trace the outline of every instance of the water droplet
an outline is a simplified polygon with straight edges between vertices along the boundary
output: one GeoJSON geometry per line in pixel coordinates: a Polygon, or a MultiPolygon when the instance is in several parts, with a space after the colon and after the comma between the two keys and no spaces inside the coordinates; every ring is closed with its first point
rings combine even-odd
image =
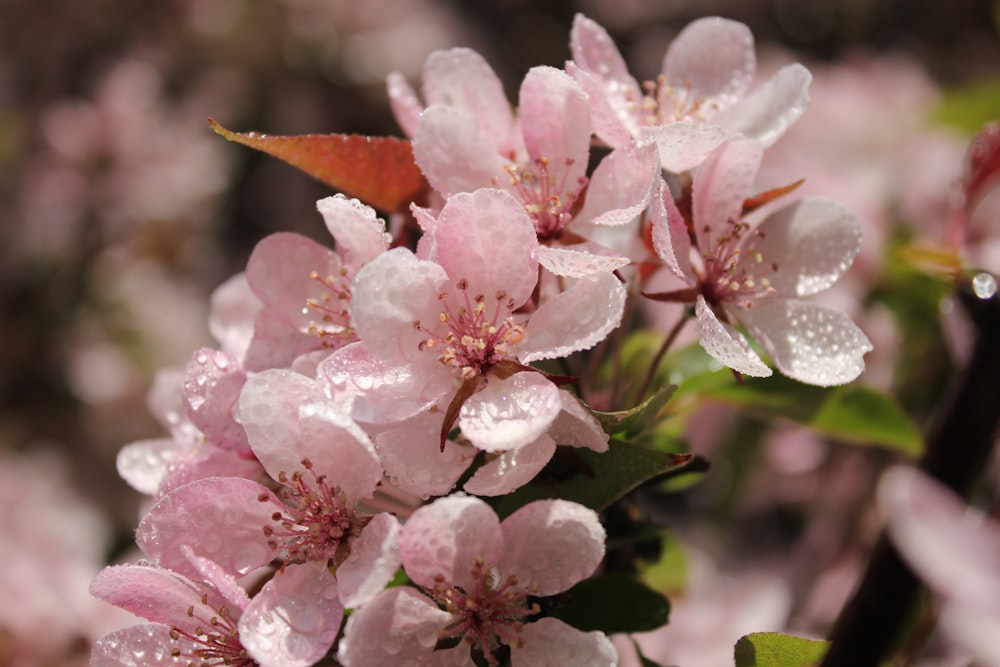
{"type": "Polygon", "coordinates": [[[972,278],[972,288],[975,295],[981,299],[991,299],[997,292],[997,281],[990,273],[982,272],[972,278]]]}

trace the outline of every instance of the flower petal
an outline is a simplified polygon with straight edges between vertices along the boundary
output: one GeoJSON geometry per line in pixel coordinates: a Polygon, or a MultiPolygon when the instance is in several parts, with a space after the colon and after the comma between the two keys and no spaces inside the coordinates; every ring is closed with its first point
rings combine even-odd
{"type": "Polygon", "coordinates": [[[190,566],[182,548],[185,544],[198,556],[211,559],[232,576],[242,576],[270,562],[277,556],[277,550],[270,547],[263,533],[264,528],[273,524],[271,516],[281,503],[271,491],[254,481],[237,478],[209,478],[195,481],[180,487],[160,499],[143,518],[136,531],[136,543],[145,554],[162,566],[193,578],[198,576],[197,570],[190,566]]]}
{"type": "Polygon", "coordinates": [[[539,246],[539,263],[546,269],[556,275],[574,278],[592,277],[605,273],[610,273],[629,264],[630,260],[626,257],[611,255],[598,255],[586,251],[561,247],[539,246]]]}
{"type": "Polygon", "coordinates": [[[479,468],[462,488],[469,493],[479,496],[497,496],[509,493],[531,481],[551,459],[555,452],[556,445],[552,438],[544,434],[533,442],[516,449],[503,452],[496,458],[479,468]]]}
{"type": "MultiPolygon", "coordinates": [[[[601,114],[610,121],[613,116],[634,126],[634,101],[642,98],[642,92],[634,78],[630,75],[623,57],[606,30],[597,23],[581,14],[576,14],[571,31],[571,49],[573,64],[600,84],[600,94],[595,95],[592,85],[586,85],[586,91],[592,100],[592,110],[596,99],[597,109],[607,103],[613,110],[612,114],[601,114]]],[[[622,139],[620,131],[612,124],[599,122],[595,123],[595,129],[614,128],[609,144],[614,146],[623,145],[626,141],[615,141],[622,139]]],[[[583,77],[574,76],[579,81],[585,81],[583,77]]]]}
{"type": "Polygon", "coordinates": [[[418,667],[433,650],[440,631],[451,622],[451,614],[438,608],[430,599],[408,586],[400,586],[385,591],[350,615],[345,626],[344,634],[338,646],[338,660],[346,667],[367,667],[375,665],[397,665],[401,667],[418,667]]]}
{"type": "Polygon", "coordinates": [[[582,403],[577,397],[565,390],[560,390],[560,395],[562,410],[553,422],[548,431],[549,436],[559,445],[579,447],[585,447],[597,452],[607,451],[609,437],[595,417],[582,403]]]}
{"type": "Polygon", "coordinates": [[[386,474],[394,486],[408,493],[422,497],[439,496],[448,493],[472,462],[477,450],[467,445],[458,445],[451,441],[446,441],[444,452],[440,448],[440,435],[444,415],[443,411],[422,413],[380,432],[374,439],[386,474]]]}
{"type": "Polygon", "coordinates": [[[726,323],[720,321],[702,296],[698,295],[695,306],[696,316],[696,329],[701,345],[716,361],[745,375],[756,377],[766,377],[773,373],[752,349],[743,335],[726,323]]]}
{"type": "Polygon", "coordinates": [[[548,175],[556,185],[557,192],[577,192],[585,180],[591,137],[590,114],[586,95],[579,85],[564,71],[548,66],[538,66],[531,69],[523,80],[519,95],[519,116],[526,149],[532,160],[544,159],[548,161],[548,175]]]}
{"type": "Polygon", "coordinates": [[[615,150],[602,159],[594,171],[587,188],[585,204],[575,218],[594,224],[614,226],[625,225],[641,213],[649,203],[656,188],[660,171],[657,149],[652,145],[631,144],[615,150]]]}
{"type": "Polygon", "coordinates": [[[356,539],[352,540],[350,546],[351,551],[348,557],[337,569],[337,582],[341,601],[345,607],[354,608],[364,605],[382,591],[395,574],[401,563],[401,557],[397,541],[402,526],[396,516],[383,512],[374,516],[356,539]]]}
{"type": "Polygon", "coordinates": [[[189,658],[182,656],[175,657],[172,653],[178,646],[178,641],[171,638],[171,625],[158,623],[150,623],[125,628],[109,633],[97,641],[91,649],[89,667],[184,667],[189,664],[189,658]]]}
{"type": "Polygon", "coordinates": [[[863,355],[873,349],[867,338],[845,313],[826,306],[788,300],[778,300],[755,306],[751,309],[731,309],[772,359],[782,374],[805,383],[820,386],[831,386],[847,383],[857,378],[865,368],[863,355]]]}
{"type": "Polygon", "coordinates": [[[415,134],[423,107],[414,90],[406,80],[401,73],[393,71],[387,77],[387,92],[390,105],[394,116],[400,127],[406,135],[411,137],[415,134]]]}
{"type": "Polygon", "coordinates": [[[758,228],[763,238],[758,238],[755,247],[765,266],[772,263],[777,269],[766,274],[771,284],[779,295],[807,296],[822,291],[834,283],[850,267],[861,247],[862,233],[860,225],[853,214],[837,202],[825,198],[809,197],[785,207],[766,219],[758,228]]]}
{"type": "Polygon", "coordinates": [[[670,45],[665,55],[662,69],[667,84],[679,91],[688,91],[687,100],[706,100],[723,107],[729,106],[743,96],[751,83],[756,69],[753,35],[747,26],[738,22],[718,17],[708,17],[691,22],[686,26],[670,45]]]}
{"type": "Polygon", "coordinates": [[[501,523],[505,548],[498,568],[504,577],[516,576],[518,590],[531,591],[532,595],[547,596],[563,592],[593,573],[604,557],[606,533],[595,511],[580,504],[560,499],[535,501],[520,508],[501,523]]]}
{"type": "Polygon", "coordinates": [[[378,217],[375,210],[355,199],[350,199],[341,194],[317,200],[316,206],[335,242],[337,254],[341,257],[345,266],[356,269],[388,249],[392,239],[386,232],[386,222],[378,217]]]}
{"type": "Polygon", "coordinates": [[[547,617],[524,626],[520,635],[524,645],[511,651],[511,667],[545,667],[549,665],[572,665],[576,667],[603,667],[619,664],[617,651],[608,637],[603,633],[596,631],[584,633],[555,618],[547,617]]]}
{"type": "Polygon", "coordinates": [[[509,180],[509,176],[504,169],[504,163],[497,148],[480,128],[474,116],[463,110],[445,106],[437,105],[428,108],[422,115],[413,142],[414,158],[432,187],[446,197],[461,192],[471,192],[479,188],[496,186],[509,180]]]}
{"type": "Polygon", "coordinates": [[[241,643],[247,651],[259,664],[277,667],[309,667],[326,655],[338,633],[344,611],[337,594],[337,582],[324,563],[290,564],[277,572],[254,597],[240,619],[238,625],[241,643]]]}
{"type": "Polygon", "coordinates": [[[507,144],[513,123],[513,113],[499,77],[481,55],[469,48],[454,48],[432,53],[426,60],[423,73],[423,92],[428,106],[439,104],[463,110],[475,117],[481,129],[497,148],[503,148],[507,144]]]}
{"type": "Polygon", "coordinates": [[[491,377],[487,386],[468,399],[461,408],[458,423],[463,435],[477,448],[490,452],[515,449],[534,441],[547,430],[560,411],[559,389],[540,373],[526,371],[517,373],[507,379],[491,377]]]}
{"type": "Polygon", "coordinates": [[[249,454],[249,447],[244,429],[234,418],[234,409],[247,374],[236,359],[221,351],[203,348],[194,353],[186,368],[182,393],[188,417],[212,443],[223,449],[249,454]]]}
{"type": "Polygon", "coordinates": [[[669,189],[661,178],[651,208],[651,235],[654,249],[669,271],[689,285],[694,285],[694,277],[690,260],[691,244],[684,219],[674,201],[669,189]]]}
{"type": "Polygon", "coordinates": [[[742,219],[743,200],[749,195],[763,156],[763,147],[758,141],[742,138],[731,138],[714,150],[694,173],[692,196],[692,214],[700,253],[704,256],[710,256],[720,239],[711,237],[712,232],[722,237],[731,234],[731,223],[742,219]]]}
{"type": "Polygon", "coordinates": [[[583,69],[573,61],[568,61],[565,66],[566,70],[581,87],[587,96],[590,109],[590,119],[594,134],[599,139],[608,145],[615,148],[625,146],[631,142],[631,135],[622,118],[612,105],[607,87],[604,81],[594,74],[583,69]]]}
{"type": "Polygon", "coordinates": [[[803,114],[809,103],[808,91],[812,76],[808,69],[798,63],[784,66],[768,81],[743,100],[712,118],[712,122],[722,126],[730,134],[739,134],[759,140],[766,146],[772,145],[803,114]]]}
{"type": "Polygon", "coordinates": [[[703,162],[711,151],[718,147],[727,137],[725,130],[718,126],[688,121],[679,121],[663,125],[641,127],[639,131],[640,138],[643,143],[652,143],[656,145],[661,167],[676,174],[695,168],[703,162]]]}
{"type": "Polygon", "coordinates": [[[627,292],[617,277],[608,272],[577,280],[566,290],[546,300],[534,313],[528,323],[524,340],[519,347],[518,354],[522,363],[545,359],[560,358],[581,350],[589,349],[601,341],[621,323],[627,292]]]}
{"type": "Polygon", "coordinates": [[[433,588],[437,576],[442,575],[445,581],[469,590],[474,581],[470,573],[479,558],[488,569],[498,562],[503,548],[503,537],[497,515],[484,501],[474,497],[458,494],[438,499],[417,509],[406,522],[399,539],[399,545],[405,571],[412,581],[427,589],[433,588]]]}

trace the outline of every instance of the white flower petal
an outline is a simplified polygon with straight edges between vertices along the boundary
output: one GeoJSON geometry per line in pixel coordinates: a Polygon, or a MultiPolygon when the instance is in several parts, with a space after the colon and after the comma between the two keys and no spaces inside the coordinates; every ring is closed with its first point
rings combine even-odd
{"type": "Polygon", "coordinates": [[[498,457],[480,467],[463,487],[466,492],[480,496],[497,496],[509,493],[531,481],[544,466],[551,460],[557,445],[550,436],[544,434],[533,442],[516,449],[502,452],[498,457]]]}
{"type": "Polygon", "coordinates": [[[810,197],[785,207],[769,217],[758,228],[762,235],[755,244],[768,280],[779,295],[809,296],[828,288],[850,267],[861,247],[862,235],[861,227],[853,214],[837,202],[826,198],[810,197]]]}
{"type": "Polygon", "coordinates": [[[666,170],[677,173],[693,169],[704,161],[710,152],[720,145],[728,136],[721,127],[686,121],[681,121],[663,125],[643,127],[639,130],[642,143],[651,142],[657,146],[661,167],[666,170]]]}
{"type": "Polygon", "coordinates": [[[865,368],[863,355],[873,349],[867,338],[845,313],[834,308],[790,300],[778,300],[748,309],[731,309],[770,356],[780,371],[787,376],[805,383],[820,386],[831,386],[847,383],[857,378],[865,368]]]}
{"type": "Polygon", "coordinates": [[[470,192],[479,188],[495,186],[509,177],[504,170],[504,164],[495,146],[481,129],[472,115],[464,110],[438,105],[427,108],[422,115],[412,143],[414,159],[432,187],[446,197],[461,192],[470,192]]]}
{"type": "Polygon", "coordinates": [[[754,377],[766,377],[773,373],[752,349],[742,334],[718,319],[703,297],[699,295],[696,302],[696,329],[701,345],[718,362],[743,374],[754,377]]]}
{"type": "Polygon", "coordinates": [[[489,452],[515,449],[534,441],[545,432],[562,409],[558,388],[540,373],[526,371],[517,373],[507,379],[490,378],[489,384],[466,401],[461,409],[458,423],[463,435],[478,448],[489,452]]]}
{"type": "Polygon", "coordinates": [[[722,106],[728,106],[743,96],[749,87],[756,69],[756,60],[753,35],[747,26],[738,22],[718,17],[709,17],[690,22],[671,43],[665,55],[662,70],[667,83],[680,91],[688,91],[689,96],[696,100],[706,100],[722,106]]]}
{"type": "Polygon", "coordinates": [[[538,360],[564,357],[574,352],[591,348],[603,339],[620,324],[627,295],[625,288],[613,274],[606,273],[579,280],[563,292],[547,300],[533,315],[528,323],[524,340],[519,347],[519,359],[524,363],[538,360]]]}
{"type": "Polygon", "coordinates": [[[759,140],[766,146],[772,145],[804,113],[809,101],[808,89],[812,79],[810,70],[797,63],[782,68],[768,81],[749,96],[712,118],[712,122],[721,125],[729,134],[739,134],[759,140]]]}
{"type": "Polygon", "coordinates": [[[599,255],[584,251],[561,247],[539,246],[539,263],[546,269],[556,275],[574,278],[579,278],[612,272],[629,264],[630,260],[626,257],[617,256],[599,255]]]}

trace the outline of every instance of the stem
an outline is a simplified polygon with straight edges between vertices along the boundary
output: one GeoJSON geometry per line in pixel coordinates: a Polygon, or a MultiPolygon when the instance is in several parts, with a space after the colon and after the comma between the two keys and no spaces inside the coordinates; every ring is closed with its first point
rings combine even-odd
{"type": "MultiPolygon", "coordinates": [[[[928,435],[927,450],[918,465],[922,470],[961,496],[966,498],[988,460],[1000,420],[1000,412],[997,408],[997,379],[1000,375],[1000,300],[996,294],[977,296],[972,287],[972,281],[967,277],[960,282],[957,294],[974,325],[976,338],[971,356],[962,376],[952,391],[949,403],[928,435]]],[[[884,531],[875,547],[866,572],[853,597],[843,609],[831,633],[831,645],[822,663],[822,667],[877,667],[895,643],[902,629],[908,610],[916,599],[920,584],[884,531]]]]}
{"type": "Polygon", "coordinates": [[[675,341],[683,327],[690,318],[690,314],[689,309],[685,307],[683,312],[680,318],[668,334],[660,348],[650,364],[649,368],[637,395],[636,400],[637,404],[641,403],[648,391],[652,383],[659,365],[668,350],[675,341]]]}

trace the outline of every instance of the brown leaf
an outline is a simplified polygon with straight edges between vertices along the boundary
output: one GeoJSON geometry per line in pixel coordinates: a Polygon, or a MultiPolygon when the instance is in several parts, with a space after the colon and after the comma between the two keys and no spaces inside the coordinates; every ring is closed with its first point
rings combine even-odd
{"type": "Polygon", "coordinates": [[[253,132],[240,133],[228,130],[214,120],[208,119],[212,129],[228,140],[251,147],[278,158],[323,182],[378,209],[388,212],[406,212],[411,202],[422,202],[429,186],[415,163],[410,142],[392,137],[376,137],[346,134],[274,136],[253,132]]]}

